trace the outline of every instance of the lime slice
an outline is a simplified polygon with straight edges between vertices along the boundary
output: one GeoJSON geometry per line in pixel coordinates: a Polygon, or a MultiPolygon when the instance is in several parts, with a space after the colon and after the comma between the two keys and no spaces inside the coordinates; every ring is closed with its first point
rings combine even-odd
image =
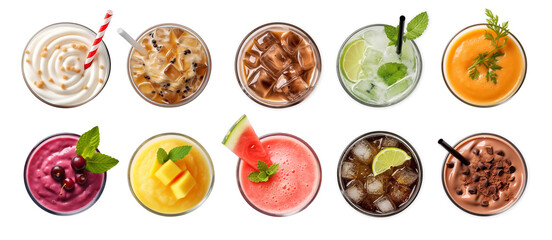
{"type": "Polygon", "coordinates": [[[372,165],[372,169],[374,176],[378,175],[384,172],[394,166],[399,166],[403,164],[406,160],[410,160],[412,158],[404,150],[397,148],[392,147],[390,148],[386,148],[380,151],[374,158],[372,165]]]}
{"type": "Polygon", "coordinates": [[[344,49],[340,59],[340,67],[343,74],[348,81],[355,83],[358,81],[358,76],[362,69],[362,61],[364,58],[364,54],[367,47],[364,39],[357,39],[347,45],[344,49]]]}

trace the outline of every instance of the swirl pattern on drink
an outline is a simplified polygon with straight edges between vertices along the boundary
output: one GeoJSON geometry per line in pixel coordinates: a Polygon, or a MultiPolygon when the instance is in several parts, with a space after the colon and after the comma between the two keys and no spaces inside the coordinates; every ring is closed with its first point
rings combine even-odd
{"type": "Polygon", "coordinates": [[[103,88],[108,77],[110,65],[109,55],[104,44],[100,45],[97,57],[88,70],[84,71],[84,62],[95,37],[95,33],[81,25],[69,23],[61,23],[49,26],[41,30],[29,41],[24,54],[23,71],[26,82],[33,93],[39,98],[49,104],[62,107],[73,107],[84,103],[95,97],[103,88]]]}

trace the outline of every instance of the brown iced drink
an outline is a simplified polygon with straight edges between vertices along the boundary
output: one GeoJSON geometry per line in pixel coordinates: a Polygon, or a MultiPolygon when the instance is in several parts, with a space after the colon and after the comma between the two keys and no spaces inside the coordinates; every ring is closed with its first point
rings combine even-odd
{"type": "Polygon", "coordinates": [[[210,70],[210,56],[206,46],[199,36],[191,30],[183,26],[172,24],[164,24],[152,28],[143,33],[138,39],[138,43],[142,45],[148,54],[143,55],[135,49],[132,50],[129,61],[129,74],[136,89],[143,98],[154,104],[162,106],[178,106],[187,103],[196,97],[205,86],[209,76],[210,70]]]}
{"type": "Polygon", "coordinates": [[[521,196],[525,188],[527,173],[525,163],[523,157],[517,148],[507,140],[499,136],[491,134],[479,134],[467,138],[459,143],[454,148],[471,163],[468,167],[450,154],[446,159],[443,172],[443,181],[446,192],[452,201],[460,208],[470,213],[478,215],[491,215],[500,213],[506,210],[514,204],[521,196]]]}
{"type": "Polygon", "coordinates": [[[255,101],[266,106],[275,107],[281,107],[290,106],[299,102],[311,92],[317,81],[320,70],[320,57],[316,46],[311,38],[299,28],[288,24],[280,23],[272,23],[260,27],[248,35],[240,47],[236,61],[236,72],[243,90],[255,101]]]}
{"type": "Polygon", "coordinates": [[[364,135],[354,140],[344,152],[338,168],[338,176],[340,188],[345,198],[350,205],[357,210],[365,214],[375,216],[387,216],[398,213],[408,207],[415,198],[420,188],[422,177],[422,169],[418,156],[409,143],[397,135],[386,132],[373,132],[364,135]],[[393,166],[385,172],[375,175],[372,168],[372,164],[375,156],[381,151],[388,148],[397,148],[406,152],[411,158],[398,166],[393,166]]]}

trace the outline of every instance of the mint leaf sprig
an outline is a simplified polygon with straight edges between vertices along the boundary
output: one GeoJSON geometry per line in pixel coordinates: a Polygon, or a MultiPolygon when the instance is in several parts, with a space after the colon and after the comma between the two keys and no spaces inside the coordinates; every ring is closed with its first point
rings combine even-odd
{"type": "Polygon", "coordinates": [[[485,39],[491,41],[491,45],[495,48],[493,50],[486,52],[481,53],[476,57],[474,58],[473,63],[468,69],[469,77],[473,80],[478,80],[481,73],[477,68],[482,65],[487,70],[486,77],[487,82],[492,82],[497,85],[497,75],[496,71],[503,68],[497,63],[499,58],[505,54],[500,50],[507,44],[507,37],[509,34],[508,25],[508,21],[504,22],[501,25],[499,22],[499,17],[493,14],[491,10],[487,9],[486,8],[485,13],[487,17],[487,28],[491,30],[495,33],[496,37],[492,34],[486,31],[484,35],[485,39]]]}
{"type": "MultiPolygon", "coordinates": [[[[403,41],[406,42],[406,40],[413,40],[421,36],[426,29],[428,25],[429,19],[427,12],[422,12],[415,17],[408,23],[406,28],[406,32],[403,37],[403,41]]],[[[388,46],[393,46],[391,45],[397,46],[399,32],[398,25],[397,27],[386,25],[384,27],[384,31],[386,35],[390,41],[388,46]]]]}
{"type": "Polygon", "coordinates": [[[186,146],[181,146],[171,149],[169,153],[167,153],[165,149],[161,148],[158,149],[157,154],[157,161],[161,164],[163,164],[169,160],[169,159],[175,162],[187,156],[192,148],[193,147],[188,145],[186,146]]]}
{"type": "Polygon", "coordinates": [[[259,160],[257,164],[259,171],[254,171],[249,174],[248,177],[249,180],[255,183],[263,182],[267,182],[271,176],[272,176],[277,173],[277,172],[279,168],[279,164],[273,164],[269,167],[264,161],[259,160]]]}
{"type": "Polygon", "coordinates": [[[99,147],[100,139],[100,135],[98,126],[95,126],[90,130],[81,135],[77,143],[76,148],[76,154],[83,157],[86,161],[86,170],[91,173],[103,173],[107,171],[113,167],[118,164],[118,160],[112,157],[105,154],[100,153],[95,150],[99,147]]]}

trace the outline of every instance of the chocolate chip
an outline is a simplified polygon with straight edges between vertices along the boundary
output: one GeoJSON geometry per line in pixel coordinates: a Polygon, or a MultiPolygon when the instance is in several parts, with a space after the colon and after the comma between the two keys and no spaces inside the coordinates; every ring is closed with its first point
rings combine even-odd
{"type": "Polygon", "coordinates": [[[504,151],[500,150],[498,150],[497,153],[497,155],[504,156],[505,156],[505,155],[504,151]]]}
{"type": "Polygon", "coordinates": [[[502,176],[504,173],[504,172],[501,168],[498,172],[498,176],[502,176]]]}
{"type": "Polygon", "coordinates": [[[487,168],[484,163],[480,162],[479,161],[477,168],[478,166],[478,170],[483,170],[487,169],[487,168]]]}
{"type": "Polygon", "coordinates": [[[483,187],[488,187],[490,185],[488,180],[487,179],[483,179],[485,180],[482,180],[481,185],[483,187]]]}
{"type": "Polygon", "coordinates": [[[473,153],[474,154],[477,156],[479,155],[480,151],[479,149],[475,149],[472,151],[473,153]]]}
{"type": "Polygon", "coordinates": [[[513,176],[508,180],[511,182],[515,181],[515,176],[513,176]]]}
{"type": "Polygon", "coordinates": [[[453,168],[455,164],[454,163],[453,161],[449,161],[447,164],[448,169],[449,168],[453,168]]]}
{"type": "Polygon", "coordinates": [[[487,164],[488,163],[492,163],[494,161],[494,157],[490,157],[486,159],[487,164]]]}
{"type": "Polygon", "coordinates": [[[477,194],[477,187],[473,186],[471,186],[468,188],[468,192],[473,195],[477,194]]]}
{"type": "Polygon", "coordinates": [[[514,173],[516,170],[517,169],[513,166],[510,166],[509,171],[510,173],[514,173]]]}
{"type": "Polygon", "coordinates": [[[486,207],[490,206],[489,205],[489,202],[487,201],[482,201],[481,204],[481,206],[486,207]]]}
{"type": "Polygon", "coordinates": [[[496,193],[494,196],[493,194],[493,199],[494,201],[498,201],[499,199],[499,197],[496,193]]]}
{"type": "Polygon", "coordinates": [[[489,192],[493,194],[496,193],[497,189],[496,186],[493,185],[489,187],[489,192]]]}
{"type": "Polygon", "coordinates": [[[463,195],[463,190],[462,189],[458,187],[457,189],[456,187],[456,194],[459,195],[463,195]]]}
{"type": "Polygon", "coordinates": [[[487,153],[491,155],[494,153],[493,148],[492,146],[486,146],[485,148],[487,153]]]}
{"type": "Polygon", "coordinates": [[[462,174],[465,175],[469,175],[470,173],[469,167],[468,169],[467,167],[463,169],[462,174]]]}
{"type": "Polygon", "coordinates": [[[472,177],[473,182],[477,182],[481,179],[480,178],[479,174],[475,173],[472,177]]]}
{"type": "Polygon", "coordinates": [[[504,167],[502,162],[497,162],[499,163],[496,163],[495,167],[499,169],[503,169],[504,167]]]}

